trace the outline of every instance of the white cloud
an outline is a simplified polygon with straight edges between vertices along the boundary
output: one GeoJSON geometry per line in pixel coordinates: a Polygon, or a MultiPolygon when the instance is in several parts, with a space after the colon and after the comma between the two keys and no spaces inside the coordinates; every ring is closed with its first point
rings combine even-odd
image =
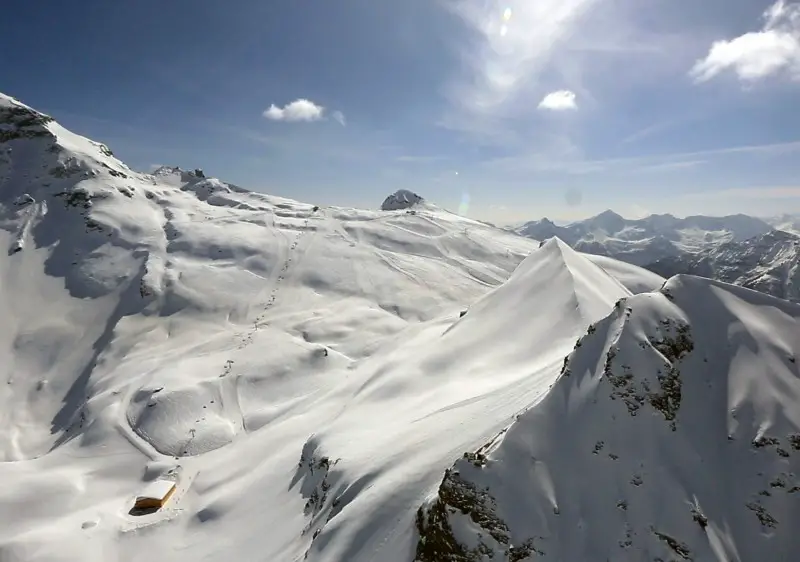
{"type": "Polygon", "coordinates": [[[452,9],[477,35],[477,41],[464,46],[463,56],[468,65],[468,76],[454,87],[450,97],[461,110],[474,117],[501,114],[511,103],[518,100],[525,89],[534,85],[551,60],[554,51],[570,38],[580,18],[597,0],[481,0],[451,0],[452,9]]]}
{"type": "Polygon", "coordinates": [[[792,78],[800,79],[800,3],[788,3],[784,0],[779,0],[763,13],[764,25],[760,31],[746,33],[733,39],[717,41],[713,43],[706,57],[697,61],[689,74],[698,82],[708,81],[726,70],[733,70],[742,81],[753,81],[782,72],[788,72],[792,78]]]}
{"type": "Polygon", "coordinates": [[[322,120],[325,108],[307,99],[298,99],[288,104],[281,108],[273,104],[263,112],[263,116],[270,120],[279,121],[298,122],[303,121],[308,122],[322,120]]]}
{"type": "Polygon", "coordinates": [[[545,109],[558,111],[567,110],[572,110],[577,109],[576,96],[574,92],[567,90],[559,90],[547,94],[538,105],[538,109],[545,109]]]}

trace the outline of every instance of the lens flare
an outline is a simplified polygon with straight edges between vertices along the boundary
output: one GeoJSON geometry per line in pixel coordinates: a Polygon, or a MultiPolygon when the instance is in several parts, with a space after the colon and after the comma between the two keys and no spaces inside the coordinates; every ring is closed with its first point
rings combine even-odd
{"type": "Polygon", "coordinates": [[[463,193],[461,202],[459,205],[459,215],[466,216],[469,210],[470,197],[468,193],[463,193]]]}
{"type": "Polygon", "coordinates": [[[507,24],[511,20],[513,13],[511,8],[505,8],[502,14],[502,24],[499,30],[500,37],[504,37],[508,34],[509,28],[507,24]]]}

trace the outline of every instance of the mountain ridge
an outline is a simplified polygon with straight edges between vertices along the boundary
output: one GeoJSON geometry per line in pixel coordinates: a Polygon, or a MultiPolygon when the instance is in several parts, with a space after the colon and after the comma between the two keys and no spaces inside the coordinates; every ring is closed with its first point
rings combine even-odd
{"type": "Polygon", "coordinates": [[[481,554],[499,560],[520,560],[530,556],[556,560],[665,559],[722,560],[782,559],[797,548],[797,540],[791,532],[793,494],[800,489],[796,476],[800,461],[799,373],[797,369],[799,306],[743,288],[692,276],[675,276],[659,292],[625,298],[610,316],[593,326],[565,360],[562,373],[547,396],[479,450],[467,454],[445,473],[437,495],[421,508],[416,519],[421,538],[416,549],[416,561],[480,559],[481,554]],[[745,389],[755,383],[767,385],[762,396],[747,395],[745,389]],[[730,342],[727,329],[709,328],[721,320],[730,328],[740,327],[730,342]],[[751,346],[764,358],[744,357],[738,353],[751,346]],[[757,325],[781,326],[775,331],[753,331],[757,325]]]}
{"type": "Polygon", "coordinates": [[[668,214],[653,215],[640,219],[626,219],[609,209],[596,216],[559,227],[548,219],[529,222],[512,230],[521,235],[539,240],[557,236],[575,248],[584,251],[606,255],[641,265],[672,255],[695,252],[714,244],[730,241],[743,241],[771,231],[773,227],[764,220],[740,214],[717,217],[695,215],[680,219],[668,214]]]}
{"type": "Polygon", "coordinates": [[[774,230],[765,234],[743,242],[729,242],[694,254],[662,259],[648,265],[648,269],[666,277],[670,277],[677,274],[692,274],[719,280],[759,291],[777,297],[796,302],[800,301],[800,236],[781,230],[774,230]]]}
{"type": "Polygon", "coordinates": [[[782,230],[769,225],[786,226],[786,217],[764,220],[739,214],[722,217],[691,216],[680,220],[670,215],[653,215],[637,221],[626,221],[610,210],[596,217],[561,227],[547,220],[529,223],[516,231],[531,237],[559,236],[577,250],[590,254],[609,257],[643,267],[665,278],[684,273],[703,276],[759,290],[771,295],[791,300],[800,299],[797,247],[794,243],[798,236],[790,229],[782,230]],[[604,221],[622,228],[611,234],[601,227],[604,221]],[[711,228],[723,230],[703,230],[711,228]]]}

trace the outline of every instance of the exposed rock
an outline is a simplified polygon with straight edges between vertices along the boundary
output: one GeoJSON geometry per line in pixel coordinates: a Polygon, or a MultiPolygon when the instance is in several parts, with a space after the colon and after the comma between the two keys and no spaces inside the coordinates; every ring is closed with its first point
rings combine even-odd
{"type": "Polygon", "coordinates": [[[399,190],[385,199],[381,206],[381,210],[386,211],[390,211],[408,209],[425,201],[422,197],[408,190],[399,190]]]}

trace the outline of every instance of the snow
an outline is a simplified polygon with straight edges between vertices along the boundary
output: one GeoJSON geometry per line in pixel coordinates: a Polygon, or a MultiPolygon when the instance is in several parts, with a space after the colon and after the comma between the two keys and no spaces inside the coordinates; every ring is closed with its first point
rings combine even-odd
{"type": "Polygon", "coordinates": [[[661,287],[666,280],[665,278],[655,273],[643,268],[607,257],[598,255],[586,254],[587,258],[594,263],[599,266],[624,285],[631,293],[635,294],[653,291],[661,287]]]}
{"type": "MultiPolygon", "coordinates": [[[[716,393],[700,388],[709,374],[691,363],[699,398],[706,400],[716,429],[727,401],[738,406],[742,448],[754,429],[782,438],[796,429],[796,308],[742,290],[680,278],[668,282],[676,303],[653,291],[665,280],[635,266],[579,253],[557,238],[540,243],[424,203],[405,210],[377,211],[319,206],[247,191],[215,178],[170,167],[140,175],[115,158],[107,147],[74,134],[0,96],[6,141],[0,142],[0,247],[0,336],[0,517],[1,560],[182,561],[243,559],[331,561],[412,560],[417,546],[416,514],[457,458],[509,432],[521,451],[533,440],[565,454],[612,427],[605,439],[624,453],[628,469],[647,446],[635,424],[617,412],[622,400],[593,409],[589,397],[599,383],[575,366],[569,387],[559,375],[567,355],[594,368],[620,317],[618,302],[635,302],[636,330],[653,329],[663,317],[690,320],[698,342],[716,351],[707,355],[733,383],[715,382],[716,393]],[[178,462],[183,468],[177,491],[163,511],[139,517],[129,513],[134,497],[178,462]],[[576,339],[589,329],[595,334],[576,348],[576,339]],[[610,427],[605,416],[610,410],[620,421],[610,427]],[[726,356],[729,336],[737,353],[726,356]]],[[[701,417],[685,418],[685,405],[677,418],[681,447],[659,446],[667,500],[704,490],[687,471],[696,470],[723,508],[725,492],[738,502],[740,478],[759,462],[745,455],[708,457],[715,470],[732,478],[716,488],[694,452],[718,443],[685,434],[701,417]]],[[[568,477],[587,481],[574,487],[585,491],[594,476],[566,461],[583,459],[576,453],[553,463],[528,493],[509,487],[501,503],[522,517],[550,510],[568,477]],[[511,502],[538,499],[542,481],[547,502],[529,506],[511,502]]],[[[585,536],[617,529],[600,498],[574,493],[563,504],[578,506],[561,525],[575,527],[597,514],[599,529],[562,537],[563,552],[584,552],[585,536]]],[[[748,529],[713,512],[714,545],[763,544],[762,538],[726,531],[748,529]]],[[[523,483],[533,469],[525,456],[492,489],[523,483]]],[[[629,475],[606,469],[597,473],[611,492],[629,475]]],[[[467,516],[458,516],[457,537],[478,544],[467,516]]],[[[768,511],[789,528],[788,507],[769,504],[768,511]]],[[[652,504],[642,500],[643,523],[664,499],[656,491],[652,504]]],[[[656,417],[643,427],[672,434],[667,422],[656,417]]],[[[793,540],[780,538],[768,553],[779,555],[793,540]]],[[[633,367],[661,365],[653,351],[633,367]]],[[[777,450],[770,444],[750,456],[777,450]]]]}
{"type": "Polygon", "coordinates": [[[700,275],[757,290],[781,298],[794,301],[800,301],[800,237],[785,231],[775,230],[768,233],[743,242],[729,242],[689,256],[683,256],[660,260],[648,266],[652,270],[670,276],[681,273],[700,275]]]}
{"type": "MultiPolygon", "coordinates": [[[[443,484],[437,502],[454,503],[453,489],[465,491],[459,500],[482,518],[449,517],[454,536],[482,540],[495,559],[508,560],[511,547],[532,544],[544,560],[627,560],[664,559],[725,560],[788,559],[798,550],[796,497],[800,464],[800,374],[795,359],[800,351],[800,307],[755,292],[699,278],[679,276],[669,280],[662,291],[628,298],[583,338],[579,347],[572,353],[552,391],[477,456],[458,461],[443,484]]],[[[426,513],[432,514],[441,503],[432,502],[426,513]]]]}
{"type": "Polygon", "coordinates": [[[143,499],[163,499],[176,485],[176,481],[158,479],[148,484],[138,495],[136,499],[137,502],[143,499]]]}

